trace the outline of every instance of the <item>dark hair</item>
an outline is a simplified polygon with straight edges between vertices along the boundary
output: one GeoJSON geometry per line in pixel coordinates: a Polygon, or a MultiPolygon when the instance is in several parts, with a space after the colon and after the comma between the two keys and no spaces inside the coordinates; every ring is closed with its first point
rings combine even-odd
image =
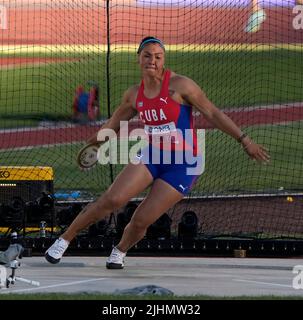
{"type": "Polygon", "coordinates": [[[143,38],[140,43],[139,47],[137,51],[137,54],[141,54],[140,53],[143,49],[145,46],[146,45],[150,43],[158,43],[163,50],[165,51],[165,47],[163,42],[159,39],[155,37],[151,36],[150,36],[143,38]]]}

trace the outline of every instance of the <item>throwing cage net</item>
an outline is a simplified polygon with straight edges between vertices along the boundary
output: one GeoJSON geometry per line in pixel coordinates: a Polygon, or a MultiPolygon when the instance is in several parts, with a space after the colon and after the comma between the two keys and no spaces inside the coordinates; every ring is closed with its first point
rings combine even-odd
{"type": "MultiPolygon", "coordinates": [[[[211,125],[198,112],[194,113],[195,128],[205,129],[205,170],[187,198],[169,211],[172,231],[176,233],[184,212],[192,211],[198,216],[197,237],[217,237],[228,236],[262,238],[303,238],[303,160],[303,101],[302,17],[303,5],[293,0],[260,1],[261,11],[255,13],[249,0],[119,0],[108,1],[94,0],[23,1],[9,0],[0,5],[0,74],[0,149],[1,181],[2,207],[9,193],[14,194],[14,185],[7,185],[6,167],[33,166],[52,167],[54,174],[54,196],[56,200],[90,200],[105,191],[124,166],[120,164],[99,165],[91,171],[80,172],[75,162],[76,154],[86,141],[113,112],[120,102],[123,92],[129,87],[140,82],[140,72],[137,62],[136,50],[141,39],[149,35],[159,37],[166,45],[166,67],[197,82],[214,104],[228,115],[250,136],[269,150],[271,161],[268,165],[260,165],[250,160],[237,142],[211,125]],[[98,88],[98,95],[91,98],[91,88],[98,88]],[[93,106],[96,113],[89,113],[93,106]]],[[[140,125],[136,119],[130,122],[130,131],[140,125]]]]}

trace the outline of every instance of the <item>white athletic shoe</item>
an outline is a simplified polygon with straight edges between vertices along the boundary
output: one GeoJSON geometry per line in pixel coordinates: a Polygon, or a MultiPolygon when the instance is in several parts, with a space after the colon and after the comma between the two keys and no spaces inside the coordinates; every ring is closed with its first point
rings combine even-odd
{"type": "Polygon", "coordinates": [[[59,263],[59,262],[70,243],[62,238],[58,238],[54,243],[45,253],[45,259],[49,262],[53,264],[59,263]]]}
{"type": "Polygon", "coordinates": [[[109,269],[123,269],[124,265],[124,259],[126,255],[126,253],[124,253],[119,250],[115,247],[112,250],[112,251],[106,262],[106,268],[109,269]]]}

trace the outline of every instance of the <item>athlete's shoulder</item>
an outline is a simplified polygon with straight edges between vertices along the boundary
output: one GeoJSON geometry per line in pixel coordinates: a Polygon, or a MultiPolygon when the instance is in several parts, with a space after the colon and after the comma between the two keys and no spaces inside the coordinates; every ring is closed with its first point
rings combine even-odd
{"type": "Polygon", "coordinates": [[[133,103],[135,102],[139,88],[139,85],[137,84],[135,85],[134,85],[130,87],[124,92],[123,96],[123,100],[126,101],[131,101],[133,103]]]}
{"type": "Polygon", "coordinates": [[[139,89],[140,85],[138,84],[136,84],[128,88],[125,92],[125,94],[129,95],[130,96],[137,95],[137,93],[139,89]]]}
{"type": "Polygon", "coordinates": [[[180,92],[191,88],[196,86],[197,85],[195,82],[195,81],[188,77],[180,74],[174,73],[176,72],[171,72],[170,85],[173,88],[180,92]]]}
{"type": "Polygon", "coordinates": [[[186,76],[179,74],[176,73],[172,71],[171,70],[170,83],[173,84],[183,85],[187,83],[192,83],[193,81],[192,79],[186,76]]]}

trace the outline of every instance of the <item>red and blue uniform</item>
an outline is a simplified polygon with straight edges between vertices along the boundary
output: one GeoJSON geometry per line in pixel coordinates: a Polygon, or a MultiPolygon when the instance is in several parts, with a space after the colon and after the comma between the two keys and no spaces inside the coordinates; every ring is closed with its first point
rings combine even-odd
{"type": "Polygon", "coordinates": [[[171,73],[170,70],[165,70],[161,90],[158,96],[150,99],[144,96],[144,81],[142,81],[138,91],[136,102],[136,107],[140,119],[143,123],[145,132],[148,136],[149,146],[142,150],[139,156],[140,161],[145,164],[151,173],[154,179],[160,178],[172,186],[184,195],[190,191],[199,174],[189,174],[188,169],[196,167],[201,161],[202,156],[198,153],[197,142],[197,137],[193,127],[192,107],[190,106],[181,104],[172,99],[169,94],[169,85],[171,73]]]}

